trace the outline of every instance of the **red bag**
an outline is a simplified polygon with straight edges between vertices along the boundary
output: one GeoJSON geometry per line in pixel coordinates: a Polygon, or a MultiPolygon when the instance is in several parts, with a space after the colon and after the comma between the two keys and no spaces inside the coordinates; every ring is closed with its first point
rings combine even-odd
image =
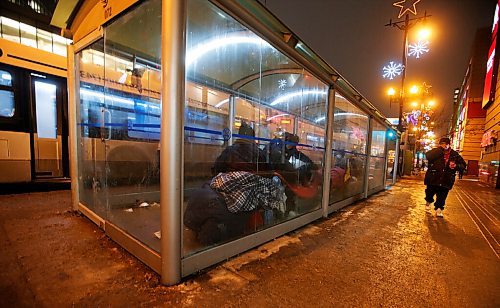
{"type": "Polygon", "coordinates": [[[344,183],[345,170],[339,167],[334,167],[331,169],[330,176],[331,174],[330,188],[332,189],[339,188],[343,187],[344,183]]]}

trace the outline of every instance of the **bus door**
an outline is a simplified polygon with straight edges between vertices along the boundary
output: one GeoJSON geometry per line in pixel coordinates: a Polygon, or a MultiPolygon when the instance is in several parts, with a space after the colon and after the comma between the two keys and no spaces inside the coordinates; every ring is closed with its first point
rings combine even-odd
{"type": "Polygon", "coordinates": [[[35,180],[54,178],[69,177],[68,167],[67,126],[68,117],[67,119],[65,92],[66,93],[64,81],[36,74],[31,74],[31,80],[32,94],[31,98],[32,124],[32,134],[31,138],[32,146],[32,175],[35,180]]]}

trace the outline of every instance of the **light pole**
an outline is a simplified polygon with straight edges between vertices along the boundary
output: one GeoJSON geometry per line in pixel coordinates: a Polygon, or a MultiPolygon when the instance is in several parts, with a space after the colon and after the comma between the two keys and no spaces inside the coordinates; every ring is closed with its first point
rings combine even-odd
{"type": "MultiPolygon", "coordinates": [[[[405,127],[403,123],[403,113],[405,94],[404,90],[405,88],[405,82],[407,66],[408,42],[408,31],[420,21],[424,21],[431,16],[424,12],[424,17],[410,18],[409,13],[417,15],[416,4],[422,0],[401,0],[393,3],[393,5],[400,8],[398,18],[405,16],[404,21],[392,22],[392,18],[386,26],[390,26],[395,27],[404,32],[403,41],[402,68],[401,85],[399,97],[398,130],[403,133],[405,131],[405,127]]],[[[400,142],[405,146],[398,149],[399,155],[402,158],[401,167],[397,169],[400,170],[402,175],[404,172],[404,156],[402,150],[408,146],[408,133],[404,133],[405,137],[404,142],[400,142]]],[[[394,92],[390,97],[393,99],[394,92]]]]}
{"type": "Polygon", "coordinates": [[[413,152],[414,158],[417,158],[417,165],[420,158],[420,153],[423,147],[422,144],[424,132],[427,133],[431,124],[430,120],[433,113],[432,108],[436,105],[432,97],[432,93],[429,89],[432,87],[424,82],[421,87],[413,86],[410,89],[410,93],[415,95],[411,105],[414,109],[408,116],[409,122],[413,125],[412,130],[414,135],[415,143],[410,148],[413,152]]]}
{"type": "MultiPolygon", "coordinates": [[[[421,89],[418,86],[414,85],[408,90],[409,94],[404,97],[400,96],[396,97],[396,91],[393,87],[388,89],[387,94],[389,96],[389,100],[391,107],[393,102],[398,102],[400,109],[400,118],[399,122],[401,126],[397,125],[400,132],[402,128],[398,127],[403,127],[403,123],[402,119],[403,115],[402,108],[403,104],[403,100],[408,99],[416,100],[412,103],[412,107],[418,108],[416,101],[418,99],[417,95],[421,89]]],[[[412,112],[408,117],[409,122],[413,123],[413,132],[415,133],[415,137],[417,136],[416,133],[417,124],[421,123],[420,114],[416,119],[412,112]]],[[[401,157],[401,162],[397,162],[400,166],[397,167],[401,174],[405,173],[404,170],[405,161],[403,153],[402,154],[403,146],[398,149],[399,154],[398,157],[401,157]]],[[[408,137],[410,132],[404,132],[404,140],[400,143],[404,143],[404,149],[407,150],[409,146],[410,139],[408,137]]],[[[400,89],[398,93],[404,93],[404,89],[400,89]]],[[[410,145],[410,149],[415,149],[415,143],[412,148],[410,145]]]]}
{"type": "Polygon", "coordinates": [[[393,87],[389,88],[387,94],[389,97],[390,106],[392,109],[392,103],[394,102],[395,98],[394,98],[396,91],[393,87]]]}
{"type": "MultiPolygon", "coordinates": [[[[402,132],[404,131],[403,118],[403,108],[405,95],[404,91],[405,87],[405,82],[407,67],[408,43],[408,34],[409,30],[415,26],[419,21],[424,21],[430,16],[425,11],[423,17],[410,18],[409,13],[406,13],[404,21],[392,22],[392,18],[386,26],[390,26],[398,28],[400,30],[404,31],[403,42],[402,64],[403,68],[401,74],[401,85],[399,99],[398,129],[402,132]]],[[[414,7],[418,1],[413,4],[414,7]]],[[[416,8],[414,13],[416,16],[416,8]]]]}

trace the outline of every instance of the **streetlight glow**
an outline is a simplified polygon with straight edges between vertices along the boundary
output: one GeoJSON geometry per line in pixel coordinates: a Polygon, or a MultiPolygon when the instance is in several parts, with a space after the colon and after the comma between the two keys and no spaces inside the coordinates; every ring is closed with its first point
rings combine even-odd
{"type": "Polygon", "coordinates": [[[431,107],[435,105],[435,102],[432,100],[428,102],[428,105],[431,107]]]}
{"type": "Polygon", "coordinates": [[[391,87],[391,88],[388,89],[387,94],[390,96],[394,96],[396,91],[395,90],[395,89],[391,87]]]}
{"type": "Polygon", "coordinates": [[[428,28],[423,28],[419,30],[417,36],[419,41],[420,40],[425,40],[429,38],[431,34],[431,30],[428,28]]]}
{"type": "Polygon", "coordinates": [[[414,107],[418,107],[418,103],[414,101],[414,102],[411,103],[411,106],[414,107]]]}
{"type": "Polygon", "coordinates": [[[419,89],[418,90],[418,86],[414,85],[410,88],[410,93],[413,94],[414,94],[418,93],[419,89]]]}
{"type": "Polygon", "coordinates": [[[417,127],[413,127],[413,131],[415,132],[419,129],[417,127]]]}

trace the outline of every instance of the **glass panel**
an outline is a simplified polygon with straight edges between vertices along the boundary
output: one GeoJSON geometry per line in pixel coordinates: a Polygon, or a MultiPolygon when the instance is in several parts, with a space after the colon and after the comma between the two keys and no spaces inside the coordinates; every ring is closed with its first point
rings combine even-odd
{"type": "Polygon", "coordinates": [[[56,92],[57,88],[56,85],[38,81],[35,81],[35,90],[36,112],[37,132],[38,138],[46,138],[57,139],[57,120],[56,97],[56,92]]]}
{"type": "MultiPolygon", "coordinates": [[[[208,3],[202,4],[191,0],[188,4],[190,19],[189,25],[190,30],[186,53],[186,72],[190,79],[194,80],[198,79],[215,84],[228,86],[245,78],[261,71],[267,71],[272,68],[297,68],[296,64],[265,41],[232,18],[223,11],[208,3]]],[[[256,87],[257,95],[251,94],[256,98],[261,91],[260,87],[256,87]]]]}
{"type": "Polygon", "coordinates": [[[319,208],[321,204],[321,168],[323,164],[327,87],[290,59],[215,6],[206,1],[190,0],[188,6],[186,65],[187,80],[186,97],[184,159],[185,183],[183,256],[257,231],[319,208]]]}
{"type": "Polygon", "coordinates": [[[373,121],[372,139],[370,155],[372,156],[379,157],[385,157],[385,149],[386,131],[386,127],[383,125],[375,121],[373,121]]]}
{"type": "Polygon", "coordinates": [[[22,23],[20,23],[21,43],[21,44],[37,48],[36,32],[36,28],[22,23]]]}
{"type": "Polygon", "coordinates": [[[107,211],[106,212],[107,203],[104,195],[106,184],[105,174],[106,166],[104,161],[105,151],[105,146],[104,139],[108,132],[104,124],[104,112],[103,114],[104,96],[103,90],[104,82],[104,67],[91,61],[93,54],[103,54],[103,41],[100,40],[75,55],[75,61],[78,65],[77,86],[79,85],[80,99],[80,108],[77,108],[77,123],[78,127],[77,140],[79,195],[80,202],[105,220],[107,211]]]}
{"type": "Polygon", "coordinates": [[[366,157],[366,145],[368,130],[368,115],[337,93],[335,104],[333,129],[334,127],[332,146],[333,150],[330,191],[330,204],[337,202],[362,193],[364,188],[363,182],[365,173],[366,157]]]}
{"type": "Polygon", "coordinates": [[[395,167],[396,142],[397,135],[396,134],[393,130],[388,130],[387,135],[387,158],[386,181],[386,185],[392,185],[393,175],[393,171],[395,167]]]}
{"type": "Polygon", "coordinates": [[[104,67],[104,86],[103,101],[104,125],[106,132],[103,141],[106,145],[106,167],[107,219],[156,251],[160,251],[159,233],[160,229],[159,156],[160,123],[161,107],[160,102],[161,72],[160,68],[161,20],[161,0],[151,0],[143,3],[105,28],[104,54],[94,53],[91,58],[95,64],[104,67]],[[149,34],[145,38],[144,33],[149,34]]]}
{"type": "Polygon", "coordinates": [[[384,185],[384,172],[385,160],[384,158],[376,157],[370,157],[370,163],[368,183],[368,189],[370,190],[377,187],[384,185]]]}
{"type": "Polygon", "coordinates": [[[20,43],[20,23],[11,19],[5,17],[1,17],[2,29],[2,38],[15,42],[20,43]]]}
{"type": "Polygon", "coordinates": [[[371,148],[370,153],[370,162],[368,188],[369,190],[384,185],[384,178],[385,156],[385,143],[387,131],[386,127],[377,121],[373,121],[372,138],[371,148]]]}
{"type": "Polygon", "coordinates": [[[7,86],[9,87],[12,86],[12,76],[9,72],[2,70],[0,70],[0,85],[7,86]]]}
{"type": "Polygon", "coordinates": [[[37,29],[37,44],[38,48],[45,51],[52,52],[52,33],[39,29],[37,29]]]}
{"type": "Polygon", "coordinates": [[[14,92],[12,91],[0,90],[0,116],[3,117],[13,117],[15,113],[15,109],[14,92]]]}

